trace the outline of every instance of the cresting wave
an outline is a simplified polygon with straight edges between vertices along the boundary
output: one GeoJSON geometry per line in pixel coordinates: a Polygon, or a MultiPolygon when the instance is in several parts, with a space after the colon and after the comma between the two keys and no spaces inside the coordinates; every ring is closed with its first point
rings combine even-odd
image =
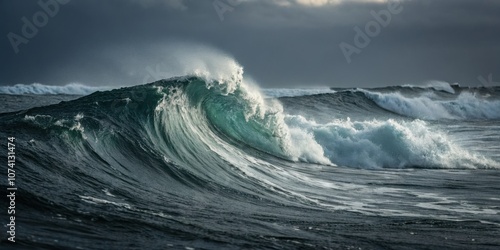
{"type": "Polygon", "coordinates": [[[188,76],[155,82],[150,84],[96,93],[73,101],[49,107],[32,109],[22,115],[22,121],[39,126],[64,136],[65,143],[72,145],[74,140],[85,140],[92,152],[109,161],[116,161],[116,156],[124,153],[109,151],[120,148],[130,148],[129,154],[140,160],[147,153],[152,158],[160,158],[166,163],[182,166],[215,166],[227,163],[244,168],[244,162],[261,162],[263,167],[273,158],[278,161],[296,161],[326,165],[335,165],[359,168],[499,168],[499,163],[467,151],[456,145],[445,133],[429,128],[425,121],[381,120],[355,121],[337,119],[325,124],[321,124],[298,115],[285,114],[279,101],[263,97],[259,90],[243,77],[243,70],[238,64],[232,64],[232,70],[214,77],[205,71],[198,76],[188,76]]]}

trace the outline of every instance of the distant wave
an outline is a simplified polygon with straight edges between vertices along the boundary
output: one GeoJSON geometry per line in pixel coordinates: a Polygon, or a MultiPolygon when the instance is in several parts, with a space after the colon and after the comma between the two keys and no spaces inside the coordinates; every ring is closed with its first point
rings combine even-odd
{"type": "Polygon", "coordinates": [[[293,97],[302,96],[313,95],[329,93],[333,93],[337,92],[328,88],[323,88],[301,89],[289,89],[279,88],[275,88],[273,89],[263,89],[262,91],[266,96],[271,97],[277,98],[282,97],[293,97]]]}
{"type": "Polygon", "coordinates": [[[479,94],[465,91],[453,97],[447,99],[441,98],[434,93],[427,93],[416,96],[409,97],[399,92],[384,93],[365,90],[359,90],[379,106],[385,109],[398,114],[410,117],[430,120],[449,119],[461,120],[478,119],[500,119],[500,100],[482,97],[479,94]]]}
{"type": "Polygon", "coordinates": [[[99,87],[87,86],[82,84],[74,83],[67,84],[62,86],[46,85],[38,83],[31,84],[18,84],[11,86],[0,86],[0,94],[21,95],[29,94],[38,95],[56,95],[60,94],[69,95],[87,95],[98,91],[109,90],[113,87],[99,87]]]}
{"type": "MultiPolygon", "coordinates": [[[[433,80],[434,81],[429,81],[427,82],[423,85],[403,85],[402,87],[414,88],[427,89],[433,89],[437,91],[442,91],[453,94],[455,93],[455,91],[451,85],[451,84],[448,83],[443,81],[439,81],[433,80]]],[[[453,84],[453,85],[458,87],[460,85],[456,84],[453,84]]]]}

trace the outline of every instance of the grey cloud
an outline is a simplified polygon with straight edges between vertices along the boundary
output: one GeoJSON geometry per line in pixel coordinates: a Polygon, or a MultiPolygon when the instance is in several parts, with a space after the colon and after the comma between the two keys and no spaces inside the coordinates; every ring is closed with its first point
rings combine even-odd
{"type": "Polygon", "coordinates": [[[421,82],[434,79],[460,83],[466,85],[479,85],[478,77],[492,75],[496,83],[500,77],[500,14],[500,5],[499,1],[479,0],[404,1],[402,5],[404,9],[400,14],[392,16],[390,24],[381,31],[360,54],[352,54],[352,63],[348,64],[338,45],[342,42],[353,44],[355,26],[362,28],[373,19],[370,10],[379,11],[387,8],[385,3],[344,1],[339,4],[314,7],[297,4],[283,6],[271,1],[243,1],[224,14],[224,21],[220,20],[212,1],[186,0],[182,1],[138,0],[121,1],[73,0],[62,6],[57,14],[26,44],[20,44],[19,53],[15,54],[7,37],[8,32],[21,33],[22,17],[31,18],[40,8],[35,0],[31,2],[7,0],[1,3],[0,15],[1,51],[0,83],[6,85],[37,82],[60,85],[72,82],[79,82],[91,85],[133,85],[141,82],[148,66],[158,65],[164,57],[168,58],[168,53],[155,53],[155,49],[175,43],[194,43],[214,47],[231,55],[244,66],[246,72],[265,87],[283,87],[321,85],[341,87],[395,85],[421,82]]]}

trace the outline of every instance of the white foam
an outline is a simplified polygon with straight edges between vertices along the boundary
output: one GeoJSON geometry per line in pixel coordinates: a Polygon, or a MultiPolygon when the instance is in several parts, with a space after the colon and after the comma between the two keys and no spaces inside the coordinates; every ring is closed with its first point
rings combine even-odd
{"type": "Polygon", "coordinates": [[[416,120],[411,122],[390,120],[384,121],[374,121],[354,122],[349,120],[336,120],[326,124],[318,124],[313,121],[309,121],[301,116],[287,115],[285,120],[289,127],[314,136],[314,143],[307,142],[299,147],[307,146],[309,151],[317,150],[316,154],[323,153],[334,164],[353,167],[366,168],[380,168],[384,167],[395,168],[415,167],[454,168],[500,168],[499,163],[471,153],[454,144],[445,134],[429,127],[424,121],[416,120]],[[321,145],[321,150],[317,149],[316,144],[321,145]]]}
{"type": "Polygon", "coordinates": [[[31,84],[18,84],[11,86],[0,86],[0,94],[23,95],[27,94],[42,95],[53,95],[57,94],[76,95],[87,95],[97,91],[108,90],[112,89],[112,87],[94,87],[76,83],[72,83],[62,86],[46,85],[38,83],[31,84]]]}
{"type": "Polygon", "coordinates": [[[314,140],[314,136],[310,133],[300,129],[290,128],[286,123],[282,105],[274,99],[266,100],[256,85],[246,78],[240,88],[242,97],[247,101],[248,107],[245,114],[246,120],[252,119],[263,120],[262,124],[275,134],[281,148],[287,156],[296,161],[304,161],[328,165],[332,165],[329,159],[325,157],[322,147],[314,140]]]}
{"type": "Polygon", "coordinates": [[[25,114],[24,120],[29,121],[34,121],[38,118],[45,119],[49,119],[53,118],[49,115],[38,115],[38,114],[34,116],[26,115],[25,114]]]}
{"type": "Polygon", "coordinates": [[[124,203],[115,202],[103,199],[93,197],[89,196],[78,196],[80,197],[82,201],[89,203],[96,204],[110,204],[119,207],[127,208],[128,209],[132,209],[132,207],[130,204],[124,203]]]}
{"type": "Polygon", "coordinates": [[[323,147],[315,140],[314,135],[310,132],[301,128],[297,127],[290,127],[289,130],[290,136],[288,148],[289,148],[289,152],[293,157],[296,160],[327,165],[332,165],[332,162],[325,155],[323,147]]]}
{"type": "Polygon", "coordinates": [[[124,68],[133,73],[132,76],[142,76],[140,72],[137,72],[137,68],[149,63],[145,68],[145,74],[143,79],[143,83],[147,83],[165,79],[187,76],[196,76],[202,78],[209,84],[222,83],[231,83],[220,87],[225,87],[225,92],[229,93],[234,91],[243,78],[243,68],[234,58],[219,50],[199,44],[187,43],[174,43],[167,45],[152,46],[150,51],[147,54],[149,58],[136,58],[124,63],[124,68]]]}

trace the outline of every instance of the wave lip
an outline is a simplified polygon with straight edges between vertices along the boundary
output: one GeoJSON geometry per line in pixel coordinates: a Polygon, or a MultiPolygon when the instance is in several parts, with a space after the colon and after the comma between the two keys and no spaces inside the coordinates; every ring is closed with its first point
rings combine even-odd
{"type": "Polygon", "coordinates": [[[113,87],[99,87],[87,86],[82,84],[76,83],[71,83],[66,85],[60,86],[50,85],[46,85],[38,83],[31,84],[18,84],[11,86],[0,86],[0,94],[19,95],[25,95],[29,94],[36,95],[83,95],[88,95],[98,91],[109,90],[113,87]]]}

